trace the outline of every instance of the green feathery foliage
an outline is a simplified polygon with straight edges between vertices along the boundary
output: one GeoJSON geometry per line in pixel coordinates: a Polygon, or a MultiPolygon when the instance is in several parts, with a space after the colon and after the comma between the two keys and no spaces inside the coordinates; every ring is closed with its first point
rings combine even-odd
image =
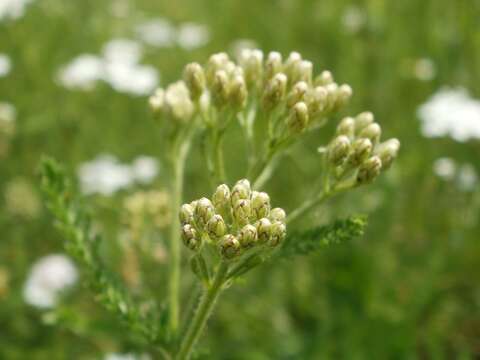
{"type": "Polygon", "coordinates": [[[365,216],[353,216],[343,220],[338,220],[328,225],[313,228],[303,231],[293,232],[286,237],[284,244],[278,252],[276,256],[282,258],[291,258],[298,255],[307,255],[317,251],[324,247],[329,245],[347,241],[363,235],[365,228],[367,224],[367,220],[365,216]]]}
{"type": "Polygon", "coordinates": [[[41,165],[42,189],[46,196],[47,206],[56,219],[56,227],[61,231],[65,240],[64,245],[67,251],[82,267],[87,284],[98,300],[106,309],[114,314],[123,321],[130,330],[142,340],[150,344],[156,344],[161,343],[164,337],[161,327],[161,314],[157,306],[148,306],[146,310],[140,307],[129,294],[119,279],[109,272],[99,254],[99,245],[102,237],[92,231],[90,217],[84,207],[74,195],[72,187],[60,165],[52,159],[44,158],[41,165]]]}

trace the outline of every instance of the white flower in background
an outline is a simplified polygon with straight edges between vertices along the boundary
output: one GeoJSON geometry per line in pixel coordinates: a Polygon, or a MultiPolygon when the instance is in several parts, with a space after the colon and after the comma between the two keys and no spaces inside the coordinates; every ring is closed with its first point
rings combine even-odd
{"type": "Polygon", "coordinates": [[[470,191],[474,191],[478,185],[478,175],[475,169],[472,165],[467,163],[459,165],[451,158],[439,158],[434,162],[433,167],[434,172],[437,176],[446,181],[454,181],[459,190],[468,192],[470,191]]]}
{"type": "MultiPolygon", "coordinates": [[[[11,61],[9,57],[5,54],[0,54],[0,77],[2,77],[7,76],[11,69],[11,61]]],[[[2,0],[0,0],[1,3],[2,0]]]]}
{"type": "Polygon", "coordinates": [[[154,178],[158,175],[159,170],[158,161],[154,157],[144,156],[139,156],[133,161],[132,168],[132,172],[134,177],[136,181],[140,183],[145,184],[152,182],[154,178]]]}
{"type": "Polygon", "coordinates": [[[210,34],[207,27],[203,25],[199,24],[191,23],[185,23],[180,25],[177,36],[177,41],[179,46],[187,50],[195,49],[205,45],[209,42],[210,38],[210,34]]]}
{"type": "Polygon", "coordinates": [[[130,166],[121,163],[114,157],[110,155],[100,155],[92,161],[84,163],[78,168],[78,174],[82,192],[86,194],[91,194],[98,193],[107,196],[111,195],[120,190],[129,187],[134,180],[130,166]]]}
{"type": "Polygon", "coordinates": [[[17,19],[23,16],[25,12],[26,6],[33,0],[0,0],[0,21],[4,19],[17,19]]]}
{"type": "Polygon", "coordinates": [[[135,41],[121,38],[117,38],[109,41],[103,48],[103,58],[108,62],[118,63],[135,64],[139,62],[142,55],[142,49],[141,44],[135,41]]]}
{"type": "Polygon", "coordinates": [[[149,360],[152,358],[146,354],[139,355],[128,353],[124,354],[118,353],[109,353],[104,356],[104,360],[149,360]]]}
{"type": "Polygon", "coordinates": [[[465,89],[460,88],[454,89],[446,88],[439,91],[435,94],[424,104],[418,109],[418,115],[422,123],[422,134],[427,137],[435,137],[450,136],[455,140],[461,142],[465,142],[471,139],[476,139],[480,138],[480,101],[472,98],[465,89]]]}
{"type": "Polygon", "coordinates": [[[352,33],[356,33],[362,29],[365,25],[367,21],[367,17],[364,9],[357,6],[347,6],[342,16],[342,23],[344,27],[348,32],[352,33]]]}
{"type": "Polygon", "coordinates": [[[259,48],[258,44],[253,40],[251,39],[238,39],[234,41],[233,42],[229,47],[231,52],[234,56],[235,58],[239,58],[243,50],[249,49],[251,50],[259,48]]]}
{"type": "Polygon", "coordinates": [[[78,273],[76,268],[72,261],[64,255],[60,254],[52,254],[42,258],[33,264],[23,290],[24,300],[29,304],[41,308],[49,308],[55,306],[62,291],[71,286],[78,280],[78,273]]]}
{"type": "Polygon", "coordinates": [[[12,104],[4,102],[0,102],[0,133],[2,134],[11,135],[15,128],[15,122],[17,114],[15,107],[12,104]]]}
{"type": "Polygon", "coordinates": [[[443,157],[436,160],[433,165],[433,169],[435,174],[439,177],[445,180],[452,180],[454,177],[457,169],[456,164],[454,160],[450,158],[443,157]]]}
{"type": "Polygon", "coordinates": [[[430,81],[434,79],[436,75],[436,69],[435,64],[431,59],[427,58],[420,58],[415,61],[413,71],[416,78],[422,81],[430,81]]]}
{"type": "Polygon", "coordinates": [[[95,55],[89,54],[83,54],[74,59],[60,70],[57,77],[60,84],[70,89],[78,89],[87,90],[92,88],[95,84],[95,83],[103,78],[104,70],[104,63],[103,59],[95,55]]]}
{"type": "Polygon", "coordinates": [[[106,65],[104,80],[115,90],[122,93],[126,93],[139,96],[151,94],[157,86],[159,81],[157,70],[151,66],[116,62],[111,62],[106,65]]]}
{"type": "Polygon", "coordinates": [[[168,47],[173,45],[175,41],[176,33],[175,29],[168,20],[161,18],[153,19],[137,26],[136,31],[139,38],[144,42],[149,45],[157,47],[168,47]]]}
{"type": "Polygon", "coordinates": [[[158,175],[159,167],[157,161],[152,157],[144,156],[140,156],[135,159],[132,164],[121,163],[118,159],[111,155],[102,154],[93,160],[80,165],[78,171],[81,189],[84,194],[100,194],[105,196],[109,196],[120,190],[129,188],[136,183],[147,184],[151,182],[158,175]]]}

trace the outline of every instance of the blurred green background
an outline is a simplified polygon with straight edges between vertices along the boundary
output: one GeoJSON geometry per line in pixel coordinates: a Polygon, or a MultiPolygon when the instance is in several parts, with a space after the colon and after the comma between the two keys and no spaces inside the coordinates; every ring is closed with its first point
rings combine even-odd
{"type": "MultiPolygon", "coordinates": [[[[153,66],[159,72],[161,86],[180,78],[183,66],[190,61],[206,62],[210,53],[234,49],[247,40],[265,51],[278,50],[286,56],[293,49],[314,63],[316,71],[331,69],[339,83],[350,83],[355,92],[347,114],[373,110],[387,137],[398,137],[402,143],[401,154],[393,169],[373,185],[335,200],[315,213],[312,222],[323,223],[332,219],[358,213],[370,214],[367,234],[354,242],[332,246],[313,257],[267,266],[248,275],[245,282],[226,292],[201,344],[200,358],[211,359],[468,359],[480,358],[480,193],[477,183],[467,189],[434,173],[435,160],[447,157],[480,173],[480,139],[458,142],[449,137],[429,138],[422,136],[417,108],[443,86],[466,87],[472,96],[480,99],[480,0],[368,0],[360,1],[338,0],[178,0],[174,1],[92,0],[73,1],[33,0],[25,6],[24,16],[0,16],[0,53],[10,58],[10,71],[0,78],[0,102],[12,104],[16,111],[15,130],[0,130],[0,359],[102,359],[109,353],[143,353],[122,327],[95,302],[90,293],[81,286],[75,286],[55,309],[41,310],[24,303],[23,290],[32,263],[46,254],[63,252],[62,241],[42,203],[38,187],[37,166],[43,153],[56,157],[74,175],[79,165],[107,152],[128,164],[139,155],[161,157],[165,140],[149,114],[145,93],[139,96],[117,91],[103,80],[87,90],[66,88],[58,80],[58,70],[83,53],[100,54],[104,45],[113,38],[137,40],[144,50],[140,63],[153,66]],[[160,17],[176,29],[187,23],[202,25],[204,40],[191,46],[173,43],[155,47],[139,40],[138,25],[160,17]]],[[[319,176],[320,161],[315,149],[331,137],[333,127],[327,127],[295,148],[266,188],[276,203],[290,211],[308,192],[306,185],[319,176]]],[[[165,189],[165,174],[161,171],[155,182],[120,191],[111,196],[89,196],[89,200],[110,242],[106,261],[121,274],[125,272],[120,238],[126,227],[122,205],[127,197],[143,189],[165,189]]],[[[201,158],[194,153],[187,168],[186,200],[210,193],[201,158]]],[[[147,269],[153,296],[163,299],[165,288],[165,267],[169,252],[138,266],[147,269]]],[[[237,140],[230,142],[227,155],[230,182],[242,176],[237,140]]],[[[192,276],[185,271],[184,297],[191,293],[192,276]]],[[[0,0],[0,13],[8,4],[22,1],[0,0]]],[[[162,251],[162,232],[154,235],[162,251]]]]}

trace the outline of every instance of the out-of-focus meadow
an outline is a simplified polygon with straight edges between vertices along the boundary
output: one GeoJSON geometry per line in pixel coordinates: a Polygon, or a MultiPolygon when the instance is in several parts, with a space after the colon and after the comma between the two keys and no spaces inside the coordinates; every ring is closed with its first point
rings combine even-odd
{"type": "MultiPolygon", "coordinates": [[[[363,0],[268,0],[182,0],[161,2],[124,0],[0,0],[0,359],[75,359],[114,358],[115,354],[142,354],[136,344],[80,283],[81,271],[62,256],[44,257],[64,253],[61,238],[43,204],[39,189],[38,166],[42,154],[49,154],[65,164],[70,174],[77,178],[108,240],[105,258],[135,293],[142,291],[162,300],[168,254],[161,229],[168,223],[165,171],[157,159],[164,147],[164,139],[148,110],[147,98],[157,85],[163,86],[180,77],[183,66],[190,61],[205,62],[211,53],[250,46],[287,53],[295,50],[314,62],[315,71],[332,70],[339,82],[350,83],[355,93],[346,113],[351,114],[373,110],[387,137],[399,137],[403,147],[394,167],[371,186],[337,199],[317,211],[314,221],[321,223],[352,214],[369,214],[367,234],[353,242],[330,246],[318,255],[257,270],[246,277],[245,283],[227,291],[201,342],[201,359],[471,359],[480,357],[480,188],[480,0],[363,0]],[[42,259],[71,286],[57,300],[36,284],[35,275],[42,271],[42,259]],[[146,251],[155,254],[143,262],[140,254],[146,251]],[[144,245],[147,234],[156,240],[144,245]],[[139,202],[148,216],[138,213],[139,202]]],[[[287,212],[306,192],[320,165],[316,148],[331,137],[333,124],[292,150],[266,189],[287,212]]],[[[201,157],[192,153],[186,173],[186,199],[196,198],[209,189],[201,157]]],[[[227,162],[231,182],[240,176],[238,142],[228,143],[227,162]]],[[[185,271],[184,294],[189,294],[192,278],[185,271]]],[[[61,286],[50,280],[50,287],[61,286]]]]}

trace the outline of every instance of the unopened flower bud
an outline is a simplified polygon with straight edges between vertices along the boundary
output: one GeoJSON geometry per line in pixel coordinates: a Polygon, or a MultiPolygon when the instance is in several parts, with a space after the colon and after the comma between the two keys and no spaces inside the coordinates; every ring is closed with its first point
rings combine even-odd
{"type": "Polygon", "coordinates": [[[327,101],[326,99],[328,111],[329,110],[336,106],[338,93],[338,84],[334,82],[329,84],[324,87],[326,89],[327,93],[327,101]]]}
{"type": "Polygon", "coordinates": [[[268,242],[270,238],[270,234],[271,222],[268,218],[262,218],[256,223],[257,235],[259,242],[263,244],[268,242]]]}
{"type": "Polygon", "coordinates": [[[308,106],[309,110],[309,115],[312,119],[316,117],[327,107],[328,103],[328,92],[326,88],[322,86],[318,86],[314,88],[309,90],[306,95],[306,102],[308,106]]]}
{"type": "Polygon", "coordinates": [[[197,232],[193,226],[189,224],[185,224],[182,228],[181,233],[182,238],[184,243],[186,247],[193,251],[194,251],[198,250],[201,244],[201,240],[197,232]]]}
{"type": "Polygon", "coordinates": [[[274,52],[274,51],[269,53],[267,59],[265,63],[265,78],[268,80],[272,78],[278,73],[282,72],[282,55],[278,52],[274,52]]]}
{"type": "Polygon", "coordinates": [[[270,199],[268,194],[264,192],[258,192],[254,191],[252,194],[251,204],[252,208],[252,211],[256,218],[257,219],[268,217],[270,210],[270,199]]]}
{"type": "Polygon", "coordinates": [[[229,188],[226,184],[222,184],[217,187],[217,188],[212,197],[212,200],[214,205],[217,210],[229,203],[230,199],[230,192],[229,188]]]}
{"type": "Polygon", "coordinates": [[[296,67],[302,60],[300,53],[296,52],[291,52],[285,62],[284,69],[285,74],[287,75],[289,79],[292,79],[292,75],[294,74],[294,70],[296,67]]]}
{"type": "Polygon", "coordinates": [[[370,182],[374,180],[380,173],[382,167],[382,163],[380,157],[375,155],[371,157],[362,163],[359,167],[357,175],[357,182],[360,184],[365,184],[370,182]]]}
{"type": "Polygon", "coordinates": [[[337,93],[336,106],[344,106],[349,100],[352,97],[353,91],[350,85],[346,84],[342,84],[338,89],[337,93]]]}
{"type": "Polygon", "coordinates": [[[291,82],[294,83],[301,81],[305,81],[309,85],[312,81],[313,66],[312,62],[305,60],[304,60],[297,62],[293,67],[291,77],[291,82]]]}
{"type": "Polygon", "coordinates": [[[238,224],[243,224],[247,223],[252,213],[251,204],[250,200],[246,199],[240,199],[234,204],[233,209],[233,216],[235,220],[238,224]]]}
{"type": "Polygon", "coordinates": [[[270,217],[271,221],[276,221],[285,223],[286,218],[286,214],[284,210],[281,208],[280,208],[276,207],[278,208],[273,208],[270,213],[270,217]]]}
{"type": "Polygon", "coordinates": [[[238,240],[234,235],[228,234],[223,237],[223,238],[220,243],[220,250],[223,257],[227,259],[231,259],[235,257],[240,254],[241,248],[241,246],[238,240]]]}
{"type": "Polygon", "coordinates": [[[257,231],[256,227],[250,224],[246,224],[240,231],[238,235],[238,239],[240,243],[243,248],[248,248],[254,246],[258,239],[257,236],[257,231]]]}
{"type": "Polygon", "coordinates": [[[287,97],[287,105],[288,107],[292,107],[298,102],[303,101],[305,100],[305,96],[309,88],[307,83],[303,81],[300,81],[295,84],[292,88],[287,97]]]}
{"type": "Polygon", "coordinates": [[[281,243],[285,237],[286,235],[286,225],[283,223],[278,221],[274,221],[276,222],[273,222],[270,228],[270,238],[268,242],[268,246],[274,247],[281,243]]]}
{"type": "Polygon", "coordinates": [[[218,53],[211,55],[208,61],[206,68],[206,75],[207,83],[208,83],[210,87],[214,80],[215,74],[218,70],[224,69],[225,66],[229,59],[228,55],[225,53],[218,53]]]}
{"type": "Polygon", "coordinates": [[[189,91],[184,81],[178,81],[171,84],[166,89],[164,98],[165,106],[167,110],[173,118],[184,122],[188,120],[192,117],[194,110],[194,106],[191,100],[189,91]]]}
{"type": "Polygon", "coordinates": [[[342,164],[348,157],[350,152],[350,141],[348,137],[344,135],[340,135],[335,138],[331,143],[328,148],[328,161],[334,166],[338,166],[342,164]]]}
{"type": "Polygon", "coordinates": [[[257,85],[262,78],[263,72],[263,51],[256,49],[253,50],[249,49],[244,49],[240,55],[239,63],[243,67],[245,74],[245,79],[248,86],[257,85]]]}
{"type": "Polygon", "coordinates": [[[359,114],[358,114],[355,119],[355,133],[358,134],[366,127],[374,122],[374,117],[373,113],[369,112],[363,112],[359,114]]]}
{"type": "Polygon", "coordinates": [[[189,224],[193,224],[194,220],[194,209],[192,205],[188,204],[183,204],[180,209],[179,215],[180,221],[182,225],[189,224]]]}
{"type": "Polygon", "coordinates": [[[332,73],[329,71],[323,71],[322,73],[315,78],[315,83],[314,81],[315,86],[324,86],[330,84],[334,82],[334,79],[332,73]]]}
{"type": "Polygon", "coordinates": [[[185,67],[184,74],[184,79],[193,100],[198,100],[204,91],[205,89],[205,83],[206,83],[204,71],[201,65],[197,63],[190,63],[185,67]]]}
{"type": "Polygon", "coordinates": [[[349,159],[350,164],[354,166],[358,166],[367,159],[370,155],[372,151],[373,147],[372,143],[369,139],[365,138],[359,138],[354,141],[352,145],[352,150],[349,159]]]}
{"type": "Polygon", "coordinates": [[[281,102],[284,97],[286,92],[287,82],[287,76],[282,73],[277,73],[268,83],[265,89],[263,98],[263,102],[265,109],[269,110],[275,107],[281,102]]]}
{"type": "Polygon", "coordinates": [[[212,102],[218,107],[223,107],[228,102],[229,98],[229,80],[227,74],[224,70],[220,70],[215,73],[211,89],[212,102]]]}
{"type": "Polygon", "coordinates": [[[162,111],[164,105],[165,91],[161,88],[159,88],[155,90],[154,94],[149,97],[149,105],[152,112],[157,113],[161,111],[162,111]]]}
{"type": "Polygon", "coordinates": [[[288,119],[288,126],[290,130],[294,133],[299,133],[306,129],[308,125],[309,117],[309,110],[307,106],[304,102],[300,102],[296,104],[291,110],[288,119]]]}
{"type": "Polygon", "coordinates": [[[231,196],[231,201],[233,206],[238,200],[243,199],[249,199],[251,194],[251,190],[250,183],[247,179],[242,179],[237,182],[232,189],[231,196]]]}
{"type": "Polygon", "coordinates": [[[363,138],[369,138],[373,145],[374,145],[378,143],[380,139],[381,133],[381,129],[380,125],[376,123],[373,123],[362,129],[358,135],[358,137],[363,138]]]}
{"type": "Polygon", "coordinates": [[[226,225],[221,215],[215,214],[208,222],[206,228],[207,232],[211,239],[218,239],[225,235],[226,231],[226,225]]]}
{"type": "Polygon", "coordinates": [[[351,117],[347,117],[343,119],[342,119],[338,126],[337,127],[337,131],[336,131],[338,135],[344,135],[351,139],[354,137],[355,129],[355,120],[351,117]]]}
{"type": "Polygon", "coordinates": [[[397,138],[392,138],[378,145],[378,149],[374,152],[380,157],[382,164],[382,170],[386,170],[390,167],[397,156],[400,148],[400,142],[397,138]]]}
{"type": "Polygon", "coordinates": [[[195,219],[200,226],[204,227],[213,216],[215,212],[214,208],[210,200],[206,198],[201,198],[197,203],[194,211],[195,219]]]}
{"type": "Polygon", "coordinates": [[[246,104],[247,96],[248,96],[247,87],[243,76],[238,75],[233,78],[231,82],[230,91],[230,101],[235,109],[240,110],[244,108],[246,104]]]}

